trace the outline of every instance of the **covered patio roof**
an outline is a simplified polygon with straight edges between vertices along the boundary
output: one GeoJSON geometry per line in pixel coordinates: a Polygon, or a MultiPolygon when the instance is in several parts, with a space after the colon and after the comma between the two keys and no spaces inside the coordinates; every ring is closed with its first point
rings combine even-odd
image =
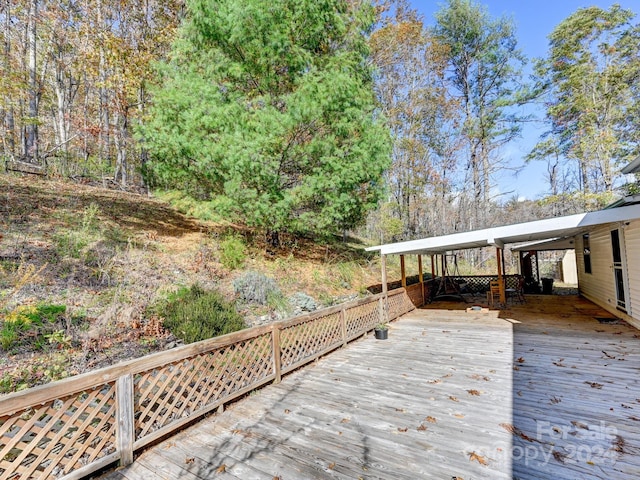
{"type": "Polygon", "coordinates": [[[599,225],[635,220],[640,218],[640,204],[626,206],[579,214],[485,229],[447,235],[381,245],[367,248],[366,251],[378,251],[383,255],[395,254],[399,255],[412,254],[443,254],[449,251],[491,246],[502,248],[507,244],[526,242],[537,242],[547,240],[573,237],[587,232],[592,228],[599,225]]]}

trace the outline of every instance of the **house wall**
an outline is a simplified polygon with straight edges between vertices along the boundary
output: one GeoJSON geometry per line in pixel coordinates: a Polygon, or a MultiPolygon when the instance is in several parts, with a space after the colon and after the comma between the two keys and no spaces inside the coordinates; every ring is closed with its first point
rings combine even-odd
{"type": "Polygon", "coordinates": [[[632,222],[624,229],[627,255],[627,268],[629,280],[630,312],[631,316],[636,319],[636,326],[640,329],[640,219],[632,222]]]}
{"type": "Polygon", "coordinates": [[[584,262],[584,245],[582,236],[576,237],[576,254],[579,289],[581,294],[606,310],[640,328],[640,220],[634,220],[627,225],[617,224],[611,224],[599,227],[590,232],[590,245],[592,273],[585,273],[584,262]],[[626,263],[626,280],[628,287],[626,298],[626,314],[616,308],[616,292],[614,280],[613,263],[610,232],[615,228],[620,228],[624,259],[626,263]]]}
{"type": "Polygon", "coordinates": [[[567,284],[578,284],[577,270],[575,249],[566,250],[561,261],[561,265],[562,281],[567,284]]]}

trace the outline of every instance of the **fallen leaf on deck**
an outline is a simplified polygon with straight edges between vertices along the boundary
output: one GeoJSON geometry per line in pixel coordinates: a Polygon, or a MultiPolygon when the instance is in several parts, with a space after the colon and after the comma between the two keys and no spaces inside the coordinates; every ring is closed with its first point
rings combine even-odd
{"type": "Polygon", "coordinates": [[[190,457],[185,459],[185,464],[189,464],[194,463],[194,458],[192,457],[190,457]]]}
{"type": "Polygon", "coordinates": [[[474,396],[479,396],[481,394],[478,390],[472,389],[471,390],[467,390],[467,393],[474,396]]]}
{"type": "Polygon", "coordinates": [[[398,431],[401,432],[406,432],[408,431],[408,427],[398,427],[398,431]]]}
{"type": "Polygon", "coordinates": [[[625,439],[618,435],[616,435],[616,439],[613,443],[614,450],[618,453],[624,454],[629,452],[625,452],[625,443],[626,445],[625,439]]]}
{"type": "Polygon", "coordinates": [[[470,452],[472,453],[469,453],[470,461],[474,461],[474,460],[483,465],[488,465],[488,462],[485,457],[482,456],[474,452],[470,452]]]}
{"type": "Polygon", "coordinates": [[[405,413],[405,409],[401,408],[396,408],[394,409],[398,412],[405,413]]]}
{"type": "Polygon", "coordinates": [[[217,468],[215,472],[218,473],[222,473],[226,472],[226,466],[224,463],[217,468]]]}
{"type": "Polygon", "coordinates": [[[465,417],[465,415],[460,413],[456,413],[458,414],[454,414],[454,417],[461,419],[465,417]]]}
{"type": "Polygon", "coordinates": [[[449,396],[449,399],[453,401],[458,402],[459,400],[454,396],[449,396]]]}
{"type": "Polygon", "coordinates": [[[509,432],[515,435],[516,428],[511,424],[505,423],[500,423],[499,426],[500,426],[509,432]]]}
{"type": "Polygon", "coordinates": [[[594,382],[585,381],[585,383],[591,386],[591,388],[601,389],[603,386],[603,384],[601,384],[594,382]]]}
{"type": "Polygon", "coordinates": [[[588,430],[589,430],[589,426],[581,422],[577,421],[571,421],[571,424],[576,427],[581,429],[588,430]]]}
{"type": "Polygon", "coordinates": [[[559,403],[563,400],[562,399],[554,396],[550,399],[550,403],[555,404],[559,403]]]}
{"type": "Polygon", "coordinates": [[[518,363],[524,363],[525,361],[526,360],[522,357],[519,357],[517,360],[518,363]]]}
{"type": "Polygon", "coordinates": [[[500,426],[504,429],[510,433],[515,436],[517,436],[527,441],[531,442],[535,441],[534,440],[519,429],[511,424],[505,423],[501,423],[500,426]]]}
{"type": "Polygon", "coordinates": [[[425,419],[427,422],[432,423],[437,423],[437,419],[436,418],[431,416],[427,416],[425,419]]]}
{"type": "Polygon", "coordinates": [[[564,464],[564,459],[567,456],[559,451],[555,450],[553,452],[553,456],[555,460],[559,462],[564,464]]]}
{"type": "Polygon", "coordinates": [[[333,470],[335,468],[336,464],[334,461],[333,463],[329,464],[327,468],[330,470],[333,470]]]}
{"type": "Polygon", "coordinates": [[[442,383],[442,380],[438,379],[433,380],[427,381],[428,384],[437,384],[442,383]]]}
{"type": "Polygon", "coordinates": [[[284,412],[285,414],[289,414],[291,411],[289,409],[285,409],[284,412]]]}
{"type": "Polygon", "coordinates": [[[346,423],[350,422],[350,419],[348,418],[344,418],[339,422],[342,423],[346,423]]]}
{"type": "Polygon", "coordinates": [[[418,431],[423,431],[427,430],[427,426],[423,424],[420,424],[417,428],[418,431]]]}

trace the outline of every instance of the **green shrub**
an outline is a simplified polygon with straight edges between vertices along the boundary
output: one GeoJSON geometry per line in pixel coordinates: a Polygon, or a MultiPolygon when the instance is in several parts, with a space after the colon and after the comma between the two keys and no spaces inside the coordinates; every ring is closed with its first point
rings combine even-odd
{"type": "Polygon", "coordinates": [[[55,244],[55,248],[58,255],[63,258],[65,257],[69,257],[77,259],[80,258],[81,252],[89,243],[89,238],[87,233],[80,231],[66,230],[53,236],[53,240],[55,244]]]}
{"type": "Polygon", "coordinates": [[[246,249],[242,238],[235,236],[229,236],[220,243],[220,256],[221,262],[227,269],[234,270],[240,268],[244,263],[246,256],[246,249]]]}
{"type": "Polygon", "coordinates": [[[233,284],[235,293],[244,301],[248,303],[256,303],[262,305],[267,305],[272,301],[283,296],[280,289],[274,280],[260,273],[253,271],[249,271],[244,275],[234,280],[233,284]]]}
{"type": "Polygon", "coordinates": [[[61,257],[68,257],[80,259],[83,249],[95,240],[99,233],[101,223],[99,218],[100,210],[99,205],[92,203],[84,208],[81,219],[70,219],[69,222],[73,225],[68,229],[62,230],[53,237],[57,253],[61,257]]]}
{"type": "Polygon", "coordinates": [[[91,204],[84,208],[82,217],[81,222],[81,230],[86,233],[92,232],[97,230],[100,224],[100,221],[98,217],[100,213],[100,208],[96,203],[92,202],[91,204]]]}
{"type": "Polygon", "coordinates": [[[187,343],[195,342],[240,330],[246,327],[242,317],[235,310],[233,305],[225,301],[220,293],[213,291],[204,291],[199,285],[195,285],[190,288],[183,288],[174,293],[166,300],[153,307],[154,313],[164,318],[163,326],[187,343]]]}
{"type": "Polygon", "coordinates": [[[17,342],[19,338],[20,329],[16,324],[10,323],[5,322],[0,330],[0,346],[6,351],[10,350],[17,342]]]}
{"type": "Polygon", "coordinates": [[[20,306],[9,312],[4,315],[4,319],[0,325],[0,345],[5,351],[22,346],[29,346],[32,348],[39,349],[45,344],[46,336],[60,329],[60,325],[66,311],[66,306],[62,305],[48,304],[20,306]]]}
{"type": "Polygon", "coordinates": [[[337,269],[338,271],[336,277],[339,281],[339,285],[344,288],[350,288],[354,280],[357,267],[357,264],[354,262],[341,262],[337,264],[337,269]]]}

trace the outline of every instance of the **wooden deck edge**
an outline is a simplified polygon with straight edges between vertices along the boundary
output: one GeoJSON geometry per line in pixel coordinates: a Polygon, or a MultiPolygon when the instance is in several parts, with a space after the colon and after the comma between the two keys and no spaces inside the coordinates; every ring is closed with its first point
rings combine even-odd
{"type": "Polygon", "coordinates": [[[640,320],[633,317],[609,304],[602,301],[583,292],[580,292],[580,295],[607,311],[613,315],[625,321],[635,328],[640,330],[640,320]]]}

